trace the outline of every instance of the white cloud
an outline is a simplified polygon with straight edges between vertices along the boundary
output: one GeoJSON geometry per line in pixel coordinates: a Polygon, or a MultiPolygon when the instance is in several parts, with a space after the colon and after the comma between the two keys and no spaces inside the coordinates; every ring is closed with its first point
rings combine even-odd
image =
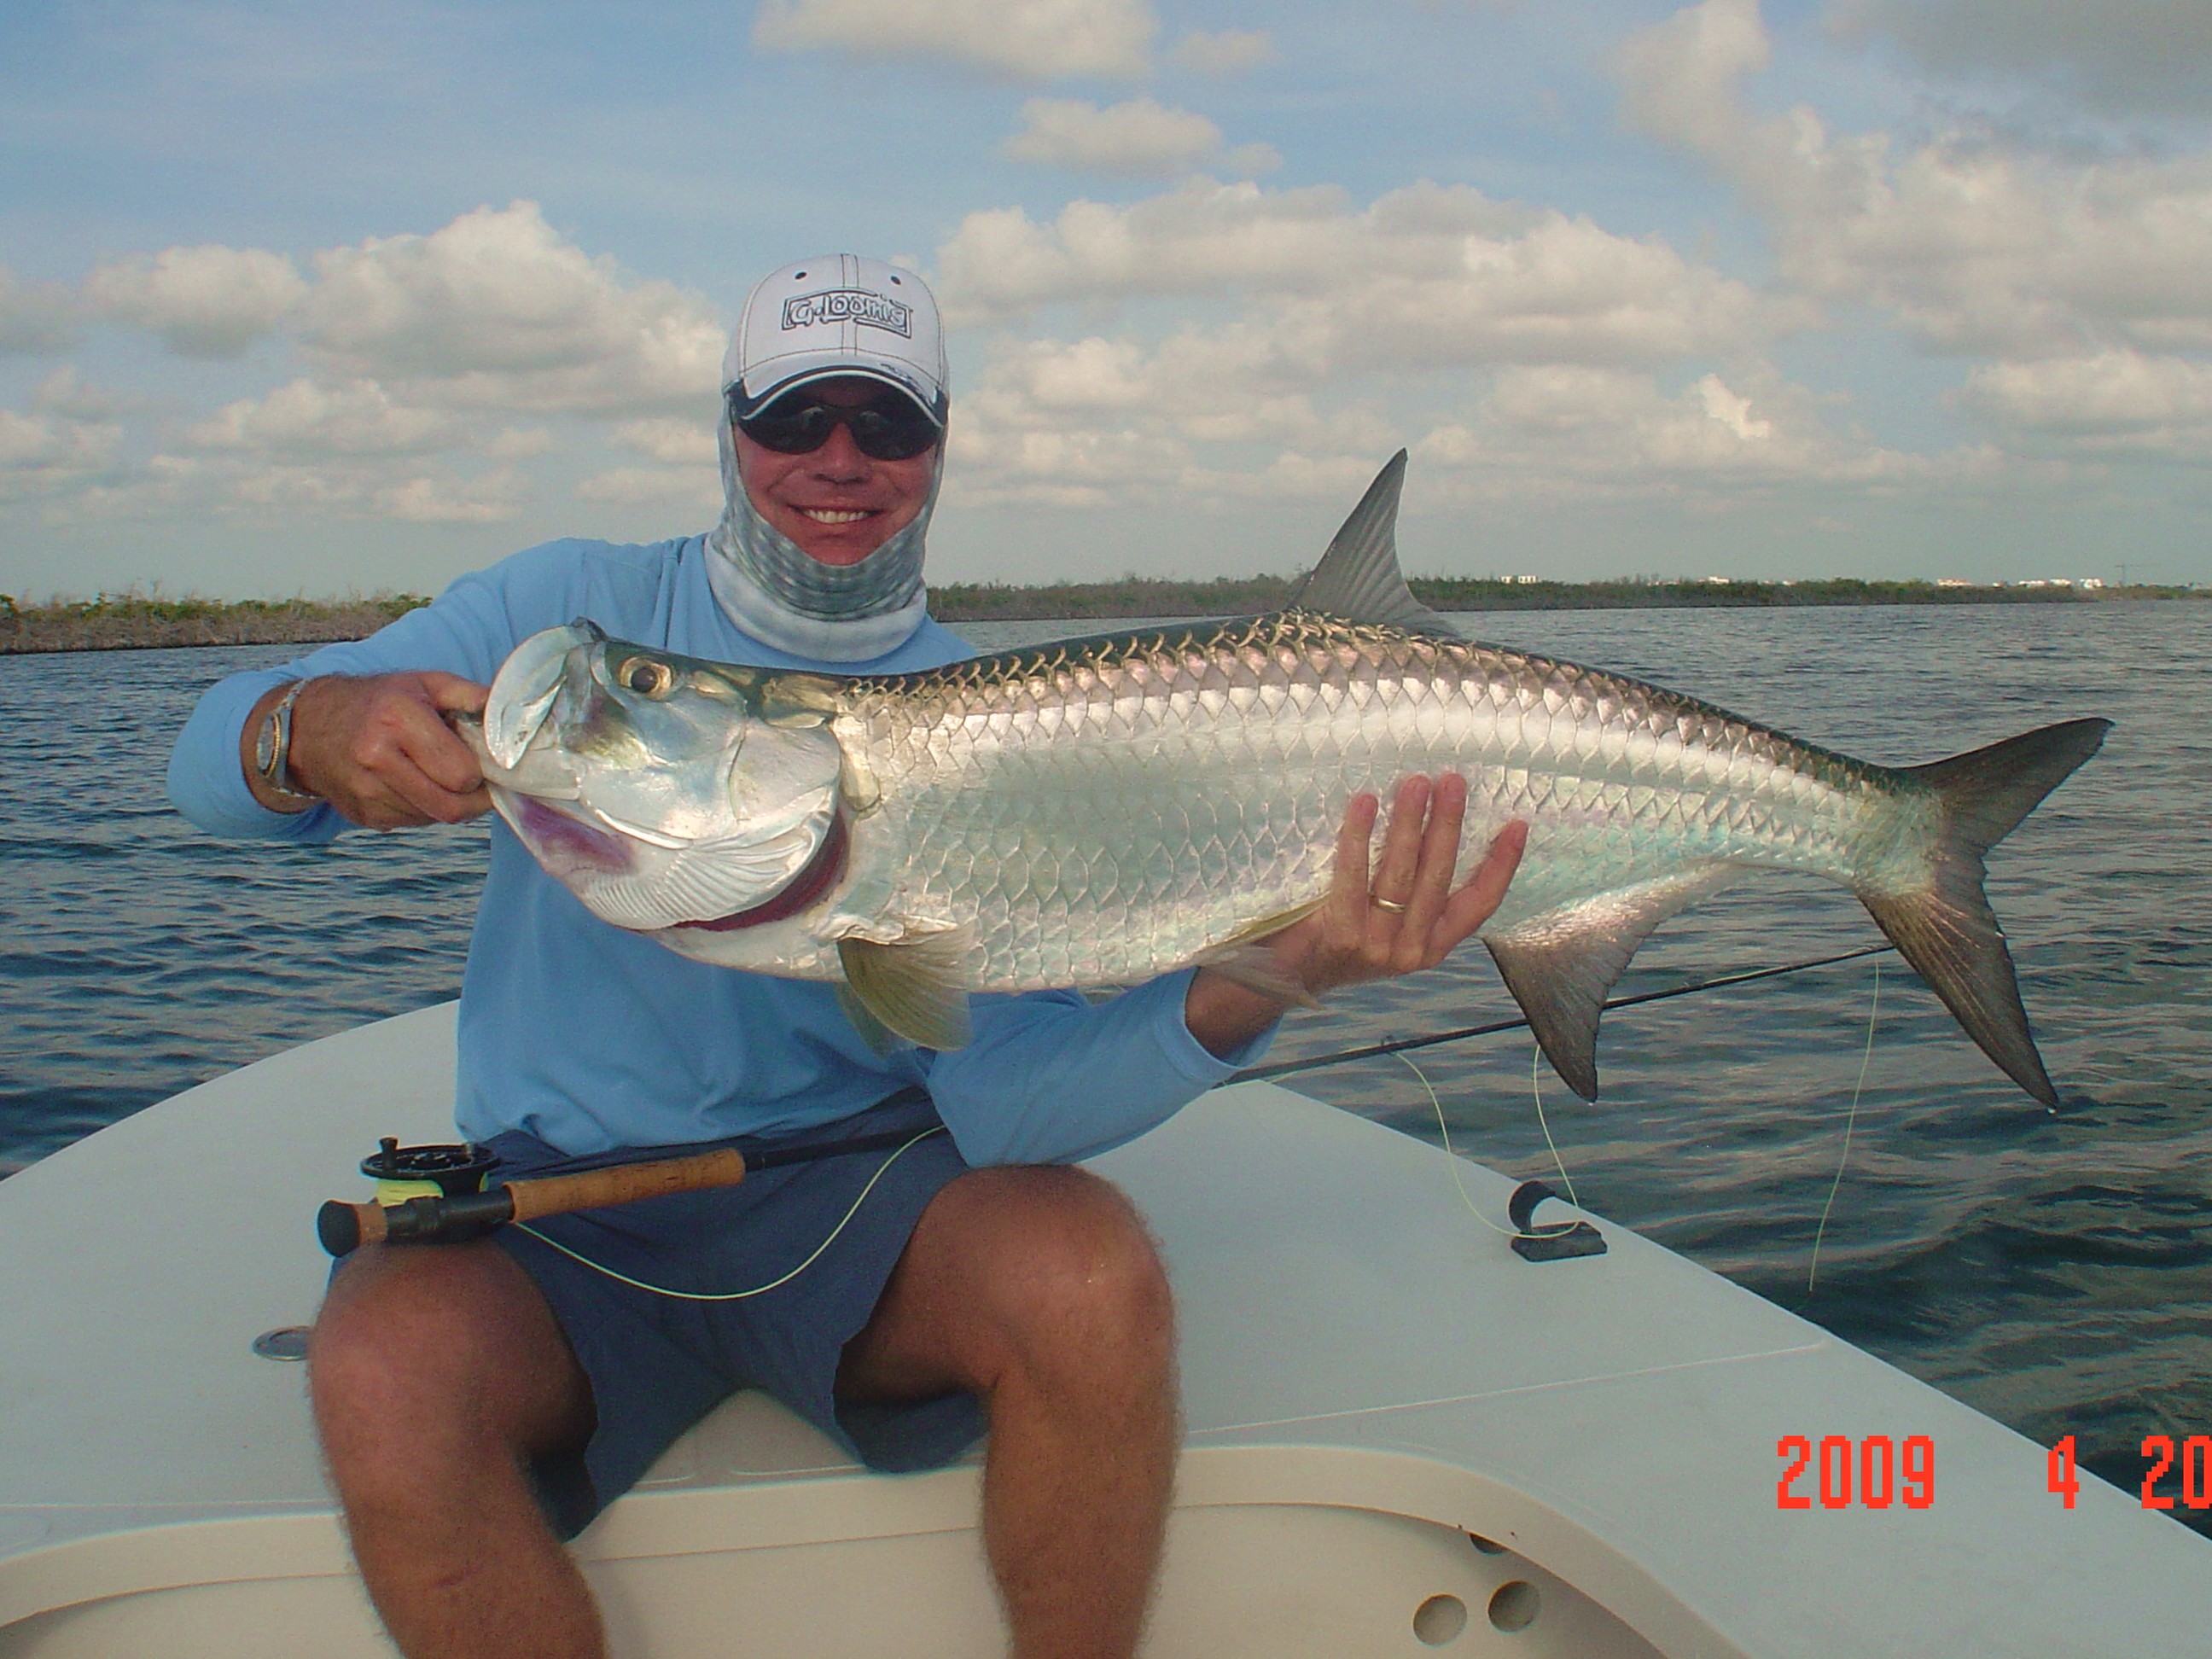
{"type": "Polygon", "coordinates": [[[1943,75],[2038,82],[2106,111],[2203,111],[2212,107],[2212,8],[2197,0],[1843,0],[1831,9],[1832,27],[1846,38],[1886,37],[1914,62],[1943,75]]]}
{"type": "Polygon", "coordinates": [[[1424,502],[1668,496],[1718,503],[1735,496],[1809,486],[1903,489],[1982,476],[2003,465],[1995,450],[1970,447],[1929,459],[1886,448],[1856,430],[1835,428],[1818,397],[1759,360],[1705,374],[1671,395],[1651,368],[1568,362],[1510,363],[1463,381],[1458,393],[1424,398],[1396,378],[1382,401],[1302,377],[1254,331],[1184,331],[1155,345],[1097,336],[1065,343],[1029,341],[1006,345],[962,399],[952,430],[951,493],[959,502],[1078,506],[1332,496],[1357,492],[1380,458],[1402,442],[1416,454],[1415,499],[1424,502]]]}
{"type": "Polygon", "coordinates": [[[1169,108],[1146,97],[1103,106],[1079,100],[1036,98],[1023,106],[1024,129],[1004,143],[1001,152],[1010,159],[1070,169],[1159,177],[1179,172],[1221,149],[1222,131],[1209,118],[1188,111],[1169,108]]]}
{"type": "Polygon", "coordinates": [[[95,311],[114,320],[137,325],[159,335],[173,351],[191,358],[222,359],[240,356],[258,339],[276,330],[307,293],[307,285],[290,258],[264,250],[204,246],[172,247],[151,257],[140,256],[95,269],[85,282],[85,299],[95,311]]]}
{"type": "Polygon", "coordinates": [[[1824,421],[1814,397],[1763,364],[1750,365],[1732,377],[1711,373],[1670,397],[1652,374],[1615,368],[1556,364],[1519,366],[1502,370],[1474,419],[1440,425],[1414,447],[1415,458],[1441,470],[1435,486],[1444,496],[1652,495],[1703,496],[1717,502],[1768,489],[1828,484],[1893,488],[1977,475],[2001,464],[1994,452],[1969,448],[1932,458],[1888,450],[1853,432],[1838,433],[1824,421]]]}
{"type": "Polygon", "coordinates": [[[461,525],[502,522],[518,517],[526,483],[519,473],[505,469],[465,480],[419,475],[378,490],[374,506],[381,515],[407,522],[461,525]]]}
{"type": "Polygon", "coordinates": [[[720,507],[722,498],[718,475],[712,468],[617,467],[584,477],[574,487],[578,499],[605,505],[658,508],[672,514],[710,512],[720,507]]]}
{"type": "Polygon", "coordinates": [[[1986,364],[1970,375],[1963,397],[1968,404],[2013,433],[2059,442],[2087,453],[2134,452],[2212,459],[2212,363],[2113,349],[2084,357],[1986,364]]]}
{"type": "Polygon", "coordinates": [[[753,20],[754,45],[766,50],[832,52],[864,58],[937,58],[998,75],[1036,82],[1076,77],[1131,80],[1146,73],[1158,22],[1145,0],[763,0],[753,20]]]}
{"type": "Polygon", "coordinates": [[[54,412],[27,415],[0,408],[0,501],[44,495],[82,487],[110,470],[122,428],[112,422],[77,420],[54,412]]]}
{"type": "Polygon", "coordinates": [[[1822,299],[1880,307],[1938,351],[2016,356],[2075,356],[2101,346],[2197,350],[2212,347],[2212,158],[2200,153],[2166,160],[2132,156],[2087,162],[2036,155],[1988,137],[1955,131],[1910,149],[1881,132],[1836,137],[1808,107],[1768,118],[1747,108],[1740,83],[1767,64],[1770,45],[1754,0],[1708,0],[1626,41],[1615,58],[1629,118],[1649,133],[1696,155],[1736,184],[1768,223],[1784,279],[1822,299]]]}
{"type": "Polygon", "coordinates": [[[112,422],[142,407],[142,398],[88,383],[74,363],[53,369],[33,390],[31,406],[40,412],[62,415],[79,421],[99,422],[112,422]]]}
{"type": "Polygon", "coordinates": [[[21,284],[4,265],[0,265],[0,355],[45,355],[64,349],[70,342],[76,308],[70,295],[60,284],[50,283],[21,284]]]}
{"type": "Polygon", "coordinates": [[[660,417],[623,422],[616,426],[612,435],[616,442],[670,465],[695,465],[719,475],[718,431],[713,423],[678,418],[660,417]]]}
{"type": "Polygon", "coordinates": [[[1433,472],[1450,458],[1457,490],[1479,476],[1500,492],[1542,496],[1568,480],[1601,479],[1607,489],[1686,489],[1701,470],[1710,481],[1907,477],[1911,463],[1823,424],[1812,396],[1768,370],[1706,373],[1680,395],[1662,396],[1655,375],[1688,359],[1758,363],[1769,340],[1815,316],[1683,258],[1659,240],[1615,235],[1586,218],[1494,201],[1469,188],[1414,184],[1360,205],[1334,187],[1271,191],[1200,178],[1126,206],[1077,201],[1046,223],[1013,209],[971,215],[939,251],[939,290],[951,316],[994,331],[989,362],[959,400],[951,434],[953,499],[1072,506],[1137,500],[1188,504],[1354,490],[1397,443],[1423,443],[1433,472]],[[1120,304],[1164,296],[1210,317],[1150,338],[1139,321],[1066,339],[1035,337],[1031,317],[1068,306],[1094,322],[1120,304]],[[1546,446],[1531,434],[1571,410],[1576,436],[1546,446]]]}
{"type": "Polygon", "coordinates": [[[550,453],[557,447],[557,441],[551,432],[544,428],[509,427],[496,434],[483,447],[484,453],[496,459],[508,460],[528,459],[550,453]]]}
{"type": "Polygon", "coordinates": [[[1220,169],[1236,179],[1248,179],[1278,170],[1283,163],[1281,154],[1273,146],[1264,143],[1251,143],[1228,149],[1220,157],[1220,169]]]}
{"type": "Polygon", "coordinates": [[[375,238],[315,255],[317,281],[301,311],[301,336],[311,350],[340,370],[408,386],[418,396],[466,406],[604,413],[691,406],[712,398],[726,337],[705,299],[665,280],[630,280],[609,257],[592,258],[548,226],[535,203],[518,202],[503,210],[477,209],[430,234],[375,238]]]}
{"type": "Polygon", "coordinates": [[[649,458],[655,465],[613,467],[581,478],[574,488],[578,499],[624,507],[656,507],[674,514],[710,512],[721,503],[717,433],[710,423],[662,416],[623,422],[611,434],[616,444],[649,458]]]}
{"type": "Polygon", "coordinates": [[[464,435],[453,417],[439,411],[404,406],[373,380],[356,380],[329,388],[306,379],[296,379],[260,398],[234,401],[207,420],[190,425],[181,436],[185,447],[205,451],[246,451],[294,457],[368,455],[432,452],[455,445],[464,435]]]}
{"type": "Polygon", "coordinates": [[[101,267],[86,281],[86,298],[100,314],[153,330],[184,356],[233,357],[272,331],[289,335],[327,372],[402,389],[411,401],[463,407],[613,414],[707,406],[714,391],[726,334],[705,298],[664,280],[632,278],[607,256],[592,257],[548,225],[536,204],[520,200],[503,209],[477,208],[432,233],[377,238],[314,253],[309,281],[289,257],[262,249],[174,248],[101,267]]]}
{"type": "Polygon", "coordinates": [[[134,476],[85,494],[82,505],[90,511],[121,516],[187,512],[210,517],[264,519],[276,515],[458,525],[496,523],[518,517],[527,481],[512,467],[468,476],[456,473],[434,457],[354,456],[302,459],[277,453],[161,453],[134,476]]]}
{"type": "Polygon", "coordinates": [[[1180,38],[1167,55],[1174,66],[1194,73],[1218,76],[1238,75],[1274,61],[1278,55],[1272,36],[1263,31],[1231,31],[1211,33],[1194,30],[1180,38]]]}
{"type": "Polygon", "coordinates": [[[1659,239],[1619,237],[1582,217],[1498,204],[1467,187],[1420,184],[1389,192],[1361,210],[1334,186],[1276,191],[1200,179],[1124,208],[1079,200],[1044,225],[1015,208],[971,214],[939,250],[939,295],[957,323],[1001,321],[1052,303],[1175,295],[1233,296],[1247,303],[1247,320],[1304,374],[1523,360],[1648,361],[1747,346],[1805,318],[1708,267],[1687,263],[1659,239]]]}
{"type": "Polygon", "coordinates": [[[52,511],[116,516],[197,514],[210,519],[388,520],[413,524],[486,525],[517,518],[530,483],[513,464],[550,453],[562,441],[544,425],[502,422],[498,415],[545,413],[619,422],[618,432],[673,455],[688,432],[688,456],[714,480],[711,408],[725,335],[707,301],[671,283],[638,279],[561,237],[527,202],[465,214],[430,234],[374,238],[313,254],[304,274],[289,257],[258,249],[179,248],[102,267],[85,284],[95,315],[155,330],[191,356],[233,355],[272,333],[301,362],[274,388],[170,423],[167,447],[143,462],[118,463],[118,417],[140,411],[139,403],[85,384],[73,365],[47,376],[27,413],[6,415],[5,495],[45,496],[52,511]],[[697,410],[689,420],[660,412],[697,410]]]}

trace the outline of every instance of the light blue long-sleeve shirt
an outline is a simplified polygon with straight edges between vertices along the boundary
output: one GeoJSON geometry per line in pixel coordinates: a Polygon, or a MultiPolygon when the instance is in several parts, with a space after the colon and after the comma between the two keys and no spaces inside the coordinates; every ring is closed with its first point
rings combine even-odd
{"type": "MultiPolygon", "coordinates": [[[[1265,1036],[1225,1061],[1197,1042],[1183,1018],[1188,969],[1094,1005],[1073,991],[974,998],[974,1041],[953,1053],[907,1048],[880,1054],[852,1027],[829,984],[775,978],[697,963],[598,919],[538,866],[501,821],[492,822],[490,858],[460,996],[456,1116],[461,1132],[475,1140],[520,1127],[571,1153],[799,1131],[854,1114],[907,1084],[926,1084],[963,1156],[973,1164],[1066,1161],[1105,1149],[1150,1129],[1265,1048],[1265,1036]]],[[[712,660],[862,674],[921,670],[969,656],[968,646],[931,620],[895,651],[867,663],[832,665],[790,657],[737,629],[709,592],[703,537],[645,545],[569,540],[545,544],[459,580],[432,605],[405,615],[367,641],[329,646],[283,668],[234,674],[208,690],[177,740],[167,778],[172,800],[191,822],[213,834],[324,843],[346,826],[327,805],[292,816],[269,811],[254,799],[240,770],[240,735],[253,704],[271,687],[293,678],[440,670],[486,684],[516,643],[540,629],[588,617],[613,636],[712,660]]]]}

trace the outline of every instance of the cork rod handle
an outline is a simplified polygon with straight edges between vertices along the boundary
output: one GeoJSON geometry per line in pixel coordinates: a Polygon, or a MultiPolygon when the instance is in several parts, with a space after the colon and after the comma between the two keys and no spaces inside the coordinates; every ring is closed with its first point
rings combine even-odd
{"type": "Polygon", "coordinates": [[[737,1151],[726,1148],[680,1158],[622,1165],[575,1174],[508,1182],[503,1189],[513,1200],[512,1219],[524,1221],[576,1210],[629,1203],[647,1198],[739,1184],[747,1171],[744,1157],[737,1151]]]}

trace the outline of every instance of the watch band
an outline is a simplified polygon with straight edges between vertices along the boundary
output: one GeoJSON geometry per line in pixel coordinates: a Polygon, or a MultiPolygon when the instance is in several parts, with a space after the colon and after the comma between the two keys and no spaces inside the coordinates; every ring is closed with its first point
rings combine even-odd
{"type": "Polygon", "coordinates": [[[294,704],[308,681],[295,679],[263,719],[255,744],[255,770],[267,789],[283,800],[304,804],[317,801],[321,798],[294,786],[289,769],[289,757],[294,704]]]}

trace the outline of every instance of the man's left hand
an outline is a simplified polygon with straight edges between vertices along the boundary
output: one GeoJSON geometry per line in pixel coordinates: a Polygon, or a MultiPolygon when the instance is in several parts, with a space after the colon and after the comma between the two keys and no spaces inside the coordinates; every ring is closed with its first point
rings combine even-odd
{"type": "MultiPolygon", "coordinates": [[[[1468,881],[1453,888],[1467,802],[1466,780],[1449,773],[1434,780],[1413,775],[1397,786],[1380,859],[1370,866],[1370,848],[1381,804],[1373,793],[1354,796],[1340,830],[1331,890],[1320,909],[1266,941],[1275,971],[1313,997],[1345,986],[1407,974],[1435,966],[1491,918],[1502,901],[1525,848],[1528,826],[1517,819],[1503,828],[1468,881]]],[[[1186,1021],[1194,1037],[1212,1054],[1225,1054],[1254,1038],[1281,1016],[1287,1004],[1213,969],[1200,969],[1186,999],[1186,1021]]]]}

